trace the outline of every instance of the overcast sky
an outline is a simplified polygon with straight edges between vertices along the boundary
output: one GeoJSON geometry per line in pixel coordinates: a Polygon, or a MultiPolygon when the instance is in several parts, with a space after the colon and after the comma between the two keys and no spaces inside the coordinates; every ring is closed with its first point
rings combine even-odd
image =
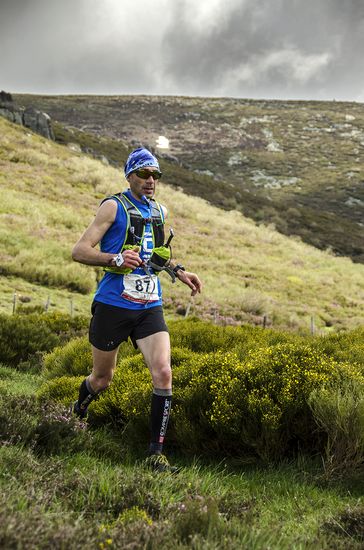
{"type": "Polygon", "coordinates": [[[220,96],[252,98],[364,100],[364,0],[0,0],[0,88],[10,92],[24,92],[44,94],[138,94],[220,96]]]}

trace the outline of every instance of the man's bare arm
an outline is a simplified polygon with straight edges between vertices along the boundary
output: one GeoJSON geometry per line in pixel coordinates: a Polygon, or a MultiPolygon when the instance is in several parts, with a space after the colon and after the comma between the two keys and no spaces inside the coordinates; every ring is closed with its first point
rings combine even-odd
{"type": "MultiPolygon", "coordinates": [[[[117,210],[117,206],[116,202],[112,200],[108,200],[102,204],[98,210],[95,218],[77,242],[72,251],[72,258],[76,261],[87,265],[100,266],[115,266],[115,253],[111,253],[101,252],[99,249],[95,248],[115,220],[117,210]]],[[[139,266],[142,262],[137,251],[131,250],[127,250],[122,253],[124,260],[123,267],[134,269],[139,266]]]]}

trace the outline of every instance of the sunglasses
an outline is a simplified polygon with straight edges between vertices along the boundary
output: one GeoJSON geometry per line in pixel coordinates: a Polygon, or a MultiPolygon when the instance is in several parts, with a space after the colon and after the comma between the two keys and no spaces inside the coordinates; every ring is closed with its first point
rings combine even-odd
{"type": "Polygon", "coordinates": [[[150,171],[146,169],[140,168],[142,169],[135,170],[134,174],[135,173],[139,178],[146,180],[151,176],[152,176],[154,180],[157,180],[161,178],[162,177],[162,173],[161,172],[157,170],[153,171],[150,171]]]}

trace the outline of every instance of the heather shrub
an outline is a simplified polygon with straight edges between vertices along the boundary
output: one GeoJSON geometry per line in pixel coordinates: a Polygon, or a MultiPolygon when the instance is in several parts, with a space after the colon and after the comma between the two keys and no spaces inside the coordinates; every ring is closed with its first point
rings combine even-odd
{"type": "Polygon", "coordinates": [[[49,351],[58,345],[66,342],[76,336],[86,332],[88,322],[82,317],[73,317],[59,313],[42,313],[44,314],[14,315],[0,315],[0,362],[10,366],[17,366],[22,362],[28,362],[31,366],[31,358],[37,354],[49,351]]]}
{"type": "Polygon", "coordinates": [[[92,436],[86,428],[87,426],[85,422],[70,414],[68,410],[56,403],[43,403],[41,406],[41,414],[34,431],[35,451],[39,454],[53,454],[68,453],[82,449],[91,445],[92,436]]]}
{"type": "Polygon", "coordinates": [[[10,395],[2,390],[0,401],[0,441],[1,445],[19,444],[34,446],[34,433],[39,417],[39,411],[35,400],[28,397],[17,397],[10,395]]]}
{"type": "Polygon", "coordinates": [[[180,505],[175,521],[174,526],[177,536],[184,544],[188,544],[195,535],[200,535],[205,539],[212,535],[223,531],[224,527],[224,520],[219,512],[217,501],[213,498],[205,498],[198,494],[195,498],[190,498],[180,505]]]}
{"type": "Polygon", "coordinates": [[[60,404],[43,402],[37,402],[33,397],[17,396],[6,394],[2,394],[0,402],[0,441],[2,445],[20,444],[28,446],[38,453],[45,454],[59,453],[78,449],[87,443],[91,444],[91,437],[85,430],[86,424],[72,415],[60,404]]]}

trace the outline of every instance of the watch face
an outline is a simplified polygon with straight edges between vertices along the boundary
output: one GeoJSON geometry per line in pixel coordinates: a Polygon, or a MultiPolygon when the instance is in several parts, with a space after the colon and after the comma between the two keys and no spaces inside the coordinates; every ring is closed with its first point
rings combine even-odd
{"type": "Polygon", "coordinates": [[[124,263],[124,259],[122,255],[120,254],[118,254],[115,259],[115,263],[117,267],[119,267],[124,263]]]}

